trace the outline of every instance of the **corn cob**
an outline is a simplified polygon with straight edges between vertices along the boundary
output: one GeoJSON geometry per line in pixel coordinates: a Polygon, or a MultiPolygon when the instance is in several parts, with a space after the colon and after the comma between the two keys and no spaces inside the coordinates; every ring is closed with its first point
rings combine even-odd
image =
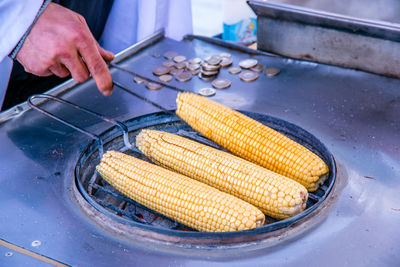
{"type": "Polygon", "coordinates": [[[326,178],[329,170],[326,164],[316,155],[306,148],[271,128],[260,123],[234,110],[201,96],[187,92],[177,94],[177,115],[184,120],[193,128],[207,137],[233,153],[243,158],[283,175],[295,180],[305,186],[308,191],[312,192],[318,189],[319,185],[323,183],[326,178]]]}
{"type": "Polygon", "coordinates": [[[168,170],[155,165],[122,153],[113,151],[108,151],[103,157],[101,163],[95,168],[104,179],[121,193],[139,203],[151,209],[194,229],[201,231],[213,232],[245,230],[257,227],[263,225],[265,218],[261,211],[252,205],[231,195],[222,192],[214,188],[185,176],[168,170]]]}
{"type": "Polygon", "coordinates": [[[278,219],[283,219],[288,218],[301,212],[305,208],[308,195],[306,188],[295,181],[228,153],[221,151],[174,134],[153,130],[142,130],[136,138],[136,145],[149,159],[161,166],[167,168],[214,187],[222,191],[235,196],[246,201],[260,209],[263,213],[278,219]]]}

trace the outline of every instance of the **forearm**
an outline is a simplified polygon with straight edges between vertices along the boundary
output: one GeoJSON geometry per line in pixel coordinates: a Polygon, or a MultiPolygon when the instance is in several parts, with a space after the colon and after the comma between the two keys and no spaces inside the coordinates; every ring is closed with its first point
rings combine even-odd
{"type": "Polygon", "coordinates": [[[40,8],[43,4],[43,0],[2,0],[0,4],[0,61],[1,61],[10,54],[17,45],[34,21],[40,8]]]}

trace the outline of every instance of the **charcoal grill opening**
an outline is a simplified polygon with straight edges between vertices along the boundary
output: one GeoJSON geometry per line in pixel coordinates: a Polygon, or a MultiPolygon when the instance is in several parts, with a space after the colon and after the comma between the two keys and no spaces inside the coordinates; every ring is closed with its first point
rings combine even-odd
{"type": "MultiPolygon", "coordinates": [[[[322,158],[328,166],[330,170],[328,177],[316,192],[310,193],[306,208],[302,213],[285,220],[277,220],[267,216],[264,226],[249,230],[223,233],[210,233],[198,232],[175,221],[151,210],[122,195],[111,186],[96,172],[95,167],[100,161],[97,142],[93,141],[87,146],[81,154],[75,168],[75,180],[78,192],[85,201],[83,210],[91,209],[92,218],[101,223],[107,228],[118,229],[119,233],[133,238],[144,237],[154,241],[188,247],[223,247],[236,245],[251,244],[255,242],[261,242],[273,234],[283,231],[312,217],[313,213],[324,201],[332,190],[336,177],[336,166],[333,156],[319,140],[308,132],[293,124],[267,115],[240,111],[248,116],[278,131],[306,147],[322,158]]],[[[129,130],[129,138],[132,144],[140,130],[148,128],[175,133],[223,150],[220,146],[202,136],[171,112],[159,112],[130,119],[125,122],[129,130]]],[[[147,161],[146,157],[138,150],[128,150],[124,145],[124,141],[121,133],[117,127],[112,127],[100,135],[104,143],[104,150],[114,150],[123,152],[147,161]]]]}

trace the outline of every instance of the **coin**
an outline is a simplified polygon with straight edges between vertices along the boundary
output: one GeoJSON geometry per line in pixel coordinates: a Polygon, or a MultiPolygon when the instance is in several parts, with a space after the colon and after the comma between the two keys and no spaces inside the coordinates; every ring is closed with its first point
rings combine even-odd
{"type": "Polygon", "coordinates": [[[199,58],[197,57],[195,58],[193,58],[189,60],[189,64],[199,64],[203,61],[199,58]]]}
{"type": "Polygon", "coordinates": [[[197,63],[193,64],[190,64],[186,67],[191,71],[198,70],[200,68],[200,64],[195,64],[197,63]]]}
{"type": "Polygon", "coordinates": [[[163,61],[162,65],[169,68],[175,65],[175,62],[171,60],[169,60],[164,62],[163,61]]]}
{"type": "Polygon", "coordinates": [[[186,57],[181,55],[178,55],[174,57],[173,60],[174,62],[178,63],[186,61],[186,57]]]}
{"type": "Polygon", "coordinates": [[[199,74],[200,73],[200,69],[198,69],[196,70],[190,71],[190,73],[194,76],[199,74]]]}
{"type": "Polygon", "coordinates": [[[204,73],[200,72],[198,75],[199,78],[203,80],[208,82],[213,80],[215,77],[216,76],[207,76],[202,74],[204,73]]]}
{"type": "Polygon", "coordinates": [[[179,55],[177,52],[173,51],[169,51],[165,53],[164,52],[164,56],[165,58],[170,60],[174,58],[174,57],[179,55]]]}
{"type": "Polygon", "coordinates": [[[273,67],[269,67],[271,68],[267,68],[265,71],[265,73],[268,77],[272,77],[278,75],[280,73],[280,69],[273,67]]]}
{"type": "Polygon", "coordinates": [[[187,67],[187,62],[185,61],[177,63],[176,62],[175,67],[178,69],[183,69],[187,67]]]}
{"type": "Polygon", "coordinates": [[[230,58],[233,56],[229,53],[223,52],[224,53],[220,53],[219,56],[223,58],[226,57],[226,58],[230,58]]]}
{"type": "Polygon", "coordinates": [[[173,77],[172,76],[167,74],[168,75],[161,75],[159,78],[160,81],[165,82],[169,82],[171,81],[173,77]]]}
{"type": "Polygon", "coordinates": [[[228,57],[222,57],[222,59],[220,63],[221,67],[227,67],[231,65],[233,61],[232,58],[228,57]]]}
{"type": "Polygon", "coordinates": [[[264,67],[264,65],[259,63],[260,64],[258,64],[254,67],[250,68],[250,70],[260,73],[263,71],[264,67]]]}
{"type": "Polygon", "coordinates": [[[219,65],[211,65],[207,63],[202,63],[201,66],[203,70],[210,71],[217,71],[221,68],[220,67],[219,65]]]}
{"type": "Polygon", "coordinates": [[[169,68],[169,73],[173,75],[176,75],[181,73],[185,70],[181,69],[178,69],[174,67],[170,67],[172,68],[169,68]]]}
{"type": "Polygon", "coordinates": [[[240,61],[239,64],[240,67],[245,69],[249,69],[256,66],[258,63],[259,62],[255,59],[247,59],[240,61]]]}
{"type": "Polygon", "coordinates": [[[165,66],[161,65],[159,66],[157,66],[153,68],[153,73],[158,76],[159,76],[169,73],[169,68],[165,66]]]}
{"type": "Polygon", "coordinates": [[[258,73],[257,73],[253,71],[246,70],[241,73],[240,74],[239,78],[246,82],[248,82],[256,80],[258,77],[258,73]]]}
{"type": "Polygon", "coordinates": [[[208,64],[213,65],[219,65],[221,63],[222,59],[221,57],[217,56],[211,56],[207,61],[208,64]]]}
{"type": "Polygon", "coordinates": [[[160,84],[152,82],[147,82],[146,85],[147,88],[151,90],[158,90],[162,88],[163,86],[160,84]]]}
{"type": "Polygon", "coordinates": [[[208,71],[202,70],[201,73],[205,76],[214,76],[218,74],[220,72],[216,71],[208,71]]]}
{"type": "Polygon", "coordinates": [[[231,81],[227,79],[223,78],[218,78],[212,81],[212,86],[217,89],[224,89],[230,87],[231,83],[231,81]]]}
{"type": "Polygon", "coordinates": [[[133,80],[134,80],[135,83],[140,84],[145,83],[143,82],[147,81],[137,76],[135,76],[133,80]]]}
{"type": "Polygon", "coordinates": [[[236,66],[233,66],[228,69],[229,73],[233,74],[237,74],[241,72],[241,68],[236,66]]]}
{"type": "Polygon", "coordinates": [[[199,93],[200,95],[209,97],[214,95],[216,94],[216,90],[212,88],[203,88],[199,90],[199,93]]]}
{"type": "Polygon", "coordinates": [[[176,75],[175,77],[178,81],[183,82],[189,81],[192,77],[191,73],[185,71],[181,73],[176,75]]]}

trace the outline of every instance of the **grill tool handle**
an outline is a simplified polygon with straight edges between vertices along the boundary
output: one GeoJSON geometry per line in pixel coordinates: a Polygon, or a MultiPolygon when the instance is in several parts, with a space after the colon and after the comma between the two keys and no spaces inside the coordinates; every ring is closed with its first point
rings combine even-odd
{"type": "MultiPolygon", "coordinates": [[[[117,69],[127,73],[135,77],[138,77],[144,79],[144,80],[159,84],[165,87],[179,92],[183,92],[187,91],[187,90],[174,86],[162,81],[153,79],[145,76],[133,71],[126,68],[120,66],[112,62],[110,62],[109,65],[117,69]]],[[[115,82],[114,83],[115,85],[115,82]]]]}
{"type": "Polygon", "coordinates": [[[124,91],[140,99],[145,102],[150,104],[159,109],[171,115],[175,115],[175,113],[160,105],[138,94],[132,91],[132,90],[125,86],[119,83],[120,82],[113,81],[113,85],[117,86],[118,87],[124,91]]]}
{"type": "Polygon", "coordinates": [[[103,148],[103,142],[99,136],[71,123],[39,107],[32,102],[35,99],[43,98],[46,99],[53,100],[60,103],[65,104],[72,107],[76,109],[92,115],[104,121],[112,124],[119,127],[122,130],[123,134],[124,145],[129,149],[134,150],[134,148],[130,142],[128,133],[128,127],[123,123],[119,121],[107,117],[103,115],[80,106],[65,100],[58,97],[53,96],[45,94],[38,94],[30,96],[27,101],[28,105],[34,109],[45,115],[66,125],[96,140],[98,144],[99,154],[100,158],[102,158],[104,149],[103,148]]]}

